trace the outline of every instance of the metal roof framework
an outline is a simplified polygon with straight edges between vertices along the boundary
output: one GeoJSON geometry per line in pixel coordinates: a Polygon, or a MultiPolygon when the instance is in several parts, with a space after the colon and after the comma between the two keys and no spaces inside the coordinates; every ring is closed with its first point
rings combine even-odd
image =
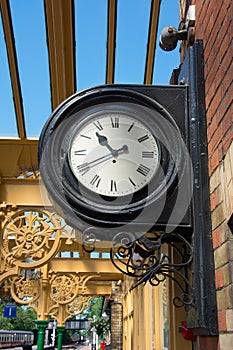
{"type": "MultiPolygon", "coordinates": [[[[75,41],[75,25],[74,0],[44,0],[44,6],[49,64],[50,78],[51,100],[52,110],[62,102],[66,98],[76,92],[75,41]]],[[[11,149],[9,162],[13,163],[17,163],[17,158],[16,154],[20,153],[22,159],[22,152],[25,163],[23,167],[31,171],[37,170],[36,141],[28,139],[25,124],[24,112],[20,78],[19,74],[16,49],[9,0],[0,0],[0,7],[7,51],[11,80],[15,110],[18,134],[18,138],[13,140],[9,139],[0,139],[0,152],[6,152],[11,149]]],[[[117,0],[108,0],[107,31],[106,73],[105,84],[114,84],[116,48],[117,8],[117,0]]],[[[161,0],[151,0],[150,19],[148,29],[148,34],[146,58],[144,74],[144,84],[151,84],[152,82],[157,33],[160,5],[161,0]]],[[[14,177],[19,169],[19,166],[12,167],[10,172],[9,167],[5,171],[3,162],[0,161],[1,177],[14,177]]]]}

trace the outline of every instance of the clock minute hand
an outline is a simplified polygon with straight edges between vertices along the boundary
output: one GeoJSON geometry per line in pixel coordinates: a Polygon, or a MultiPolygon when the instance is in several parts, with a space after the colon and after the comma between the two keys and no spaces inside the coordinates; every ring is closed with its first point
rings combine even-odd
{"type": "MultiPolygon", "coordinates": [[[[113,157],[112,151],[111,153],[109,153],[90,162],[86,162],[78,166],[78,168],[81,173],[85,173],[92,167],[101,163],[106,160],[113,157]]],[[[116,156],[115,154],[116,158],[118,155],[128,151],[128,147],[127,145],[123,145],[122,147],[116,150],[113,150],[116,152],[116,156]]]]}

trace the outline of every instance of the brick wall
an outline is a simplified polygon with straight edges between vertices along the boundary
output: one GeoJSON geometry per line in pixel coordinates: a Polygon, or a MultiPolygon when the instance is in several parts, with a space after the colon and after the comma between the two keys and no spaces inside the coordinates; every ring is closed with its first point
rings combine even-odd
{"type": "MultiPolygon", "coordinates": [[[[210,190],[211,209],[212,215],[213,243],[215,260],[219,331],[220,332],[219,343],[219,349],[224,350],[232,349],[233,339],[233,237],[228,225],[228,221],[232,215],[233,209],[233,127],[232,119],[233,115],[232,97],[233,95],[233,86],[232,82],[233,72],[233,48],[232,37],[233,27],[232,23],[233,11],[233,4],[232,0],[210,0],[206,1],[196,1],[196,38],[203,40],[204,48],[204,56],[206,107],[209,160],[210,190]]],[[[195,5],[195,1],[183,1],[183,8],[188,2],[195,5]]]]}
{"type": "Polygon", "coordinates": [[[111,349],[114,350],[122,350],[123,334],[123,303],[124,289],[123,284],[117,285],[117,283],[116,282],[112,282],[112,293],[111,297],[112,301],[111,306],[111,349]]]}

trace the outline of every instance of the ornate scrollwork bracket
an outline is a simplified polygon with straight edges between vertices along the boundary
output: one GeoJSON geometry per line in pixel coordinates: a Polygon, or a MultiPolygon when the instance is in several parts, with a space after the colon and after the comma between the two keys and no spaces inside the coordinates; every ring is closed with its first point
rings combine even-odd
{"type": "Polygon", "coordinates": [[[66,244],[70,244],[71,236],[64,231],[63,230],[65,225],[57,215],[43,210],[27,208],[17,210],[17,206],[12,206],[2,203],[0,209],[0,221],[1,226],[0,231],[0,258],[1,262],[0,271],[0,283],[13,276],[18,276],[21,274],[21,270],[31,270],[42,266],[49,262],[57,253],[61,243],[61,239],[66,239],[66,244]]]}
{"type": "Polygon", "coordinates": [[[67,320],[82,313],[87,306],[89,305],[90,301],[92,298],[91,296],[79,295],[71,302],[66,304],[55,304],[50,307],[50,311],[49,313],[51,318],[56,319],[58,323],[58,325],[63,326],[67,320]]]}
{"type": "Polygon", "coordinates": [[[137,278],[137,282],[133,285],[132,290],[140,285],[148,282],[153,286],[157,286],[168,278],[174,281],[180,290],[180,295],[175,297],[173,300],[174,305],[177,307],[193,305],[193,296],[192,287],[189,278],[189,270],[193,257],[191,244],[181,235],[177,233],[168,233],[160,232],[154,233],[149,237],[144,235],[135,240],[134,235],[128,232],[121,232],[116,235],[112,243],[111,254],[111,260],[114,266],[123,273],[131,277],[137,278]]]}
{"type": "Polygon", "coordinates": [[[59,247],[61,231],[61,226],[59,222],[55,217],[55,215],[42,210],[37,210],[35,211],[23,209],[16,212],[6,217],[2,224],[1,236],[0,238],[1,244],[0,248],[4,266],[6,270],[17,266],[21,268],[30,268],[42,266],[52,258],[56,253],[59,247]]]}
{"type": "Polygon", "coordinates": [[[91,297],[85,295],[87,287],[86,285],[89,280],[98,275],[95,274],[83,275],[76,273],[56,273],[52,272],[50,276],[50,302],[49,313],[51,317],[57,320],[59,326],[63,326],[66,320],[81,313],[88,305],[91,297]]]}

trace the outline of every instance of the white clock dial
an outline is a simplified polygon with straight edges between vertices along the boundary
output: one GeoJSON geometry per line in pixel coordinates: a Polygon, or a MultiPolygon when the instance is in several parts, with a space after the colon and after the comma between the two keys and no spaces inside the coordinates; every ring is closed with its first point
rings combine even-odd
{"type": "Polygon", "coordinates": [[[129,195],[134,193],[141,189],[148,184],[157,171],[160,160],[160,151],[159,146],[155,138],[150,131],[144,124],[133,117],[122,113],[115,113],[111,112],[92,117],[92,119],[85,123],[81,128],[77,129],[70,143],[69,160],[70,167],[74,175],[82,185],[94,192],[103,195],[113,197],[129,195]]]}

